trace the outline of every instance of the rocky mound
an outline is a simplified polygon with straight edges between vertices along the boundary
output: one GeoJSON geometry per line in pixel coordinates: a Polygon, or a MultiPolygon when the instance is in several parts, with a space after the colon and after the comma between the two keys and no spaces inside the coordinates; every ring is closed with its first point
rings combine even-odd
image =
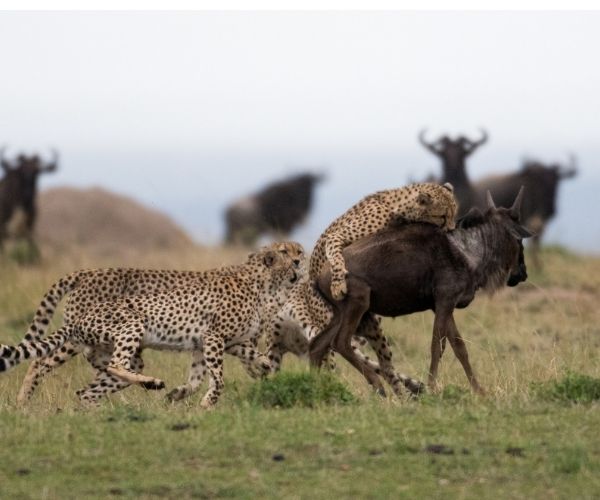
{"type": "Polygon", "coordinates": [[[184,231],[167,216],[124,196],[115,194],[100,188],[80,189],[62,187],[50,189],[40,193],[38,201],[38,220],[36,230],[40,242],[56,249],[83,248],[96,254],[113,255],[125,251],[129,253],[146,252],[154,250],[171,250],[193,245],[192,241],[184,231]]]}

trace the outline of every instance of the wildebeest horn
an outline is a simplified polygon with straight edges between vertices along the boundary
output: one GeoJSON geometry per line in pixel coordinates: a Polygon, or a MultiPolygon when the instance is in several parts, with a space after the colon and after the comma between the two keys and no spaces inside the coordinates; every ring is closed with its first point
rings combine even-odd
{"type": "Polygon", "coordinates": [[[524,190],[524,186],[521,186],[521,187],[518,193],[510,210],[511,211],[511,215],[515,216],[520,219],[520,213],[524,190]]]}
{"type": "Polygon", "coordinates": [[[422,129],[419,134],[418,137],[419,140],[422,145],[428,148],[430,148],[434,146],[434,143],[428,143],[425,139],[425,135],[427,131],[427,129],[422,129]]]}
{"type": "Polygon", "coordinates": [[[0,164],[1,164],[3,168],[7,170],[11,168],[10,162],[5,158],[5,152],[8,146],[4,145],[0,148],[0,164]]]}
{"type": "Polygon", "coordinates": [[[480,127],[481,137],[479,140],[471,142],[475,146],[480,146],[487,142],[488,138],[489,138],[488,134],[484,128],[480,127]]]}
{"type": "Polygon", "coordinates": [[[577,162],[576,157],[573,153],[569,153],[569,163],[567,167],[558,169],[558,174],[560,178],[569,178],[575,176],[577,172],[577,162]]]}
{"type": "Polygon", "coordinates": [[[487,208],[490,209],[494,209],[495,211],[496,207],[494,201],[491,194],[490,190],[487,190],[486,193],[486,198],[487,208]]]}
{"type": "Polygon", "coordinates": [[[47,164],[44,167],[40,168],[40,171],[49,172],[56,170],[58,163],[59,158],[59,154],[57,150],[53,148],[52,147],[51,152],[53,156],[51,161],[47,164]]]}

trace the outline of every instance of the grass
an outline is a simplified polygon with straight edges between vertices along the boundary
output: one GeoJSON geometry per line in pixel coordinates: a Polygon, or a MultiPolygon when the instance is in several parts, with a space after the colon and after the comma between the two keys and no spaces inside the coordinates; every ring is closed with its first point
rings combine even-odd
{"type": "MultiPolygon", "coordinates": [[[[73,393],[91,378],[87,364],[78,358],[44,381],[30,404],[19,410],[14,399],[27,366],[20,366],[0,378],[0,498],[438,498],[596,498],[600,493],[600,404],[598,400],[600,333],[600,259],[575,256],[553,249],[543,255],[544,271],[530,273],[530,282],[492,297],[481,296],[466,310],[457,312],[456,322],[466,340],[475,371],[489,394],[484,399],[471,394],[461,367],[449,350],[443,357],[440,373],[441,391],[413,401],[373,396],[361,376],[341,361],[334,376],[310,373],[305,361],[286,356],[283,372],[277,378],[256,383],[247,377],[237,360],[228,357],[225,366],[226,389],[217,409],[205,413],[198,408],[201,393],[181,403],[166,404],[162,392],[147,392],[136,386],[115,395],[97,410],[81,410],[73,393]]],[[[0,340],[11,343],[20,339],[43,292],[57,277],[77,267],[115,265],[105,261],[89,261],[77,255],[27,268],[0,262],[0,340]]],[[[391,340],[396,367],[411,375],[425,379],[433,314],[427,313],[384,321],[384,330],[391,340]]],[[[236,259],[237,255],[208,250],[174,257],[156,255],[135,261],[139,266],[191,268],[208,267],[236,259]]],[[[148,351],[146,372],[162,378],[172,387],[187,378],[188,355],[148,351]]]]}

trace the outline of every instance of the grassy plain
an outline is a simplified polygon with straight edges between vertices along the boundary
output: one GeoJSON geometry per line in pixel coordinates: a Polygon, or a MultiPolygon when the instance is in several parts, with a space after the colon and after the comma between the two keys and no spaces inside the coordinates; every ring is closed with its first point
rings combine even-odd
{"type": "MultiPolygon", "coordinates": [[[[530,282],[492,297],[479,296],[469,308],[457,313],[457,323],[468,344],[472,364],[489,395],[484,399],[470,394],[462,369],[449,350],[441,361],[441,393],[424,395],[418,402],[373,396],[362,379],[340,360],[336,376],[355,397],[330,405],[315,399],[315,405],[280,408],[260,404],[255,383],[245,375],[236,359],[225,360],[226,391],[216,410],[203,413],[198,406],[201,393],[180,404],[165,404],[162,392],[147,392],[135,386],[115,395],[96,410],[80,410],[73,392],[91,378],[91,369],[79,358],[46,379],[26,408],[16,408],[15,399],[26,365],[0,377],[0,498],[443,498],[596,498],[600,496],[600,402],[596,402],[600,375],[600,258],[580,257],[555,248],[544,250],[544,272],[530,272],[530,282]],[[590,397],[579,403],[569,400],[580,392],[590,397]]],[[[201,269],[239,260],[240,253],[201,249],[196,252],[89,260],[85,256],[50,258],[30,269],[5,261],[0,264],[0,342],[19,341],[43,292],[60,275],[81,267],[119,265],[201,269]]],[[[424,380],[428,363],[432,313],[384,321],[384,328],[392,341],[397,369],[424,380]]],[[[165,379],[171,387],[186,379],[188,355],[146,352],[147,372],[165,379]]],[[[283,370],[307,381],[306,361],[286,357],[283,370]]]]}

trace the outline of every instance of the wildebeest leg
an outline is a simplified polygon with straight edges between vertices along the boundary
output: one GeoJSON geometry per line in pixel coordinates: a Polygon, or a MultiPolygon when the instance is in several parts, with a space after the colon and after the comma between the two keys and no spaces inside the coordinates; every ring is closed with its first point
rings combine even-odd
{"type": "Polygon", "coordinates": [[[309,354],[310,364],[315,367],[320,368],[326,355],[330,352],[333,342],[339,330],[341,323],[341,317],[334,320],[326,329],[312,338],[309,344],[309,354]]]}
{"type": "Polygon", "coordinates": [[[339,326],[331,344],[334,350],[336,351],[357,369],[377,391],[380,395],[385,395],[385,391],[381,382],[378,376],[371,366],[362,362],[353,349],[351,343],[352,337],[357,331],[360,322],[364,314],[368,311],[370,303],[370,289],[367,284],[360,280],[349,278],[347,282],[348,286],[348,291],[345,299],[339,306],[338,314],[340,315],[339,326]]]}
{"type": "Polygon", "coordinates": [[[448,321],[448,338],[451,345],[456,356],[462,364],[463,368],[473,390],[475,392],[483,395],[485,392],[476,379],[469,361],[466,346],[456,326],[453,316],[451,315],[448,321]]]}
{"type": "Polygon", "coordinates": [[[431,360],[429,372],[428,383],[431,390],[437,390],[437,376],[440,359],[445,349],[449,318],[452,318],[452,309],[439,306],[440,307],[436,307],[431,346],[431,360]]]}

